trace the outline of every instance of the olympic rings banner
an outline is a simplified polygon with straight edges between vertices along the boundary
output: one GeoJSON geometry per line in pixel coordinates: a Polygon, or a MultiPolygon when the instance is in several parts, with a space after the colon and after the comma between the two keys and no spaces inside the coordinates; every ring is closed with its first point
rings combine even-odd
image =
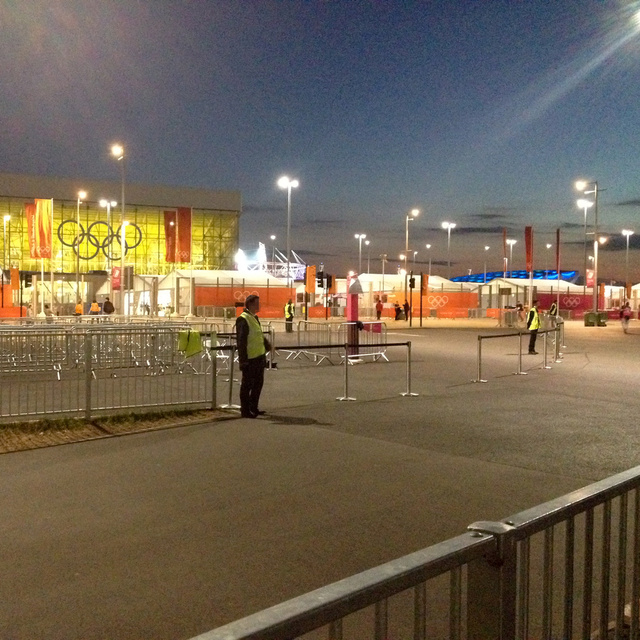
{"type": "Polygon", "coordinates": [[[166,262],[189,262],[191,259],[191,234],[192,212],[191,208],[185,207],[179,207],[174,211],[164,211],[165,244],[166,254],[166,262]]]}
{"type": "MultiPolygon", "coordinates": [[[[86,230],[82,224],[78,227],[77,221],[72,219],[62,221],[59,225],[57,232],[58,238],[63,245],[72,248],[81,260],[92,260],[101,252],[108,259],[112,261],[122,259],[122,225],[118,226],[115,230],[106,221],[98,220],[91,223],[86,230]],[[75,234],[70,243],[68,238],[75,230],[75,234]],[[70,233],[67,229],[72,229],[70,233]]],[[[129,222],[125,228],[124,249],[125,257],[129,251],[140,245],[143,236],[142,231],[137,224],[129,222]]]]}

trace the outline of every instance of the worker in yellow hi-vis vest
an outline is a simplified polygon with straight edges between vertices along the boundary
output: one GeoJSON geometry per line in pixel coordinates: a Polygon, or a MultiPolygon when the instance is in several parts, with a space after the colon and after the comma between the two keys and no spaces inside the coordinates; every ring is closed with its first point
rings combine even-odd
{"type": "Polygon", "coordinates": [[[538,311],[538,301],[534,300],[531,308],[528,313],[527,320],[527,328],[530,333],[529,349],[528,353],[536,356],[535,345],[538,331],[540,327],[540,319],[538,311]]]}
{"type": "Polygon", "coordinates": [[[264,335],[257,314],[259,310],[259,296],[251,294],[246,298],[244,311],[236,320],[236,330],[239,366],[242,372],[242,378],[240,392],[241,416],[249,418],[255,418],[265,412],[259,409],[260,396],[264,381],[264,371],[266,367],[266,352],[272,348],[264,335]]]}
{"type": "Polygon", "coordinates": [[[97,298],[93,298],[90,308],[89,315],[99,315],[100,311],[100,307],[96,299],[97,298]]]}
{"type": "Polygon", "coordinates": [[[83,312],[83,307],[82,300],[78,299],[76,304],[75,307],[74,316],[82,316],[83,312]]]}

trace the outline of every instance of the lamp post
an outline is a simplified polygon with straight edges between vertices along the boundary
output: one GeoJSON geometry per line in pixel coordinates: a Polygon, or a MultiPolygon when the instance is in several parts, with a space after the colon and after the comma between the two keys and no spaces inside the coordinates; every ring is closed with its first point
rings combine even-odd
{"type": "Polygon", "coordinates": [[[82,240],[82,236],[80,232],[81,227],[80,224],[80,205],[87,196],[87,194],[84,190],[78,191],[77,206],[77,216],[76,220],[77,226],[77,237],[76,235],[77,242],[75,246],[76,252],[76,298],[79,298],[80,292],[79,286],[80,254],[80,244],[82,240]]]}
{"type": "Polygon", "coordinates": [[[598,185],[597,181],[589,183],[585,181],[581,180],[575,183],[576,189],[587,195],[593,194],[594,216],[594,276],[593,299],[593,311],[598,312],[598,258],[597,254],[598,234],[598,185]],[[592,187],[589,189],[586,187],[592,187]]]}
{"type": "MultiPolygon", "coordinates": [[[[120,164],[121,170],[121,225],[124,226],[125,218],[125,152],[124,147],[120,144],[114,144],[111,149],[112,154],[120,164]]],[[[121,272],[120,303],[121,310],[124,314],[124,292],[123,283],[124,274],[121,272]]]]}
{"type": "Polygon", "coordinates": [[[385,264],[387,260],[387,254],[380,254],[382,271],[382,289],[381,294],[385,293],[384,292],[384,282],[385,268],[385,264]]]}
{"type": "Polygon", "coordinates": [[[485,253],[484,266],[484,275],[483,284],[486,284],[487,278],[486,280],[487,269],[487,265],[486,267],[487,262],[486,257],[486,253],[490,248],[490,246],[485,246],[484,249],[485,253]]]}
{"type": "Polygon", "coordinates": [[[270,239],[272,242],[272,263],[273,263],[272,267],[274,270],[275,260],[275,244],[276,236],[271,234],[270,239]]]}
{"type": "Polygon", "coordinates": [[[365,240],[365,245],[367,248],[367,273],[370,273],[370,242],[369,240],[365,240]]]}
{"type": "Polygon", "coordinates": [[[587,259],[587,216],[588,210],[594,203],[586,199],[578,199],[576,205],[584,210],[584,276],[583,295],[586,295],[586,281],[587,259]]]}
{"type": "Polygon", "coordinates": [[[7,251],[6,232],[7,224],[10,220],[11,216],[7,213],[3,218],[3,269],[7,269],[7,251]]]}
{"type": "MultiPolygon", "coordinates": [[[[107,209],[107,228],[110,233],[111,227],[111,208],[117,206],[117,202],[112,200],[102,199],[98,202],[100,206],[107,209]]],[[[111,271],[112,266],[111,261],[110,253],[108,250],[106,253],[107,267],[107,272],[109,275],[109,293],[111,297],[111,300],[113,300],[113,283],[111,271]]],[[[122,274],[121,276],[121,283],[122,281],[122,274]]]]}
{"type": "Polygon", "coordinates": [[[126,236],[126,228],[130,222],[123,220],[121,226],[121,270],[120,279],[121,303],[121,312],[123,315],[127,315],[125,309],[125,270],[126,236]]]}
{"type": "Polygon", "coordinates": [[[359,276],[362,272],[361,268],[362,246],[362,241],[366,238],[366,234],[355,234],[355,240],[356,238],[359,242],[359,255],[358,272],[359,276]]]}
{"type": "Polygon", "coordinates": [[[517,242],[517,240],[513,239],[507,239],[506,241],[509,246],[510,255],[509,256],[509,277],[512,277],[513,268],[512,261],[512,255],[513,247],[517,242]]]}
{"type": "Polygon", "coordinates": [[[287,230],[286,241],[287,263],[287,286],[290,287],[290,237],[291,215],[291,189],[299,187],[299,181],[295,179],[292,180],[286,176],[284,176],[278,179],[277,184],[281,189],[287,189],[287,230]]]}
{"type": "Polygon", "coordinates": [[[430,249],[431,249],[431,244],[425,244],[426,248],[429,252],[429,260],[428,273],[429,279],[431,276],[431,259],[432,261],[430,249]]]}
{"type": "Polygon", "coordinates": [[[442,228],[447,231],[447,247],[448,269],[448,279],[450,279],[450,269],[451,265],[450,258],[450,244],[451,230],[457,226],[456,223],[446,222],[446,221],[441,223],[442,228]]]}
{"type": "Polygon", "coordinates": [[[625,270],[625,298],[629,298],[629,240],[630,236],[634,234],[634,230],[623,229],[622,233],[626,238],[626,247],[625,270]]]}
{"type": "Polygon", "coordinates": [[[420,213],[420,209],[414,208],[406,215],[405,228],[405,250],[404,254],[405,268],[405,300],[407,296],[407,262],[409,250],[409,221],[415,219],[420,213]]]}

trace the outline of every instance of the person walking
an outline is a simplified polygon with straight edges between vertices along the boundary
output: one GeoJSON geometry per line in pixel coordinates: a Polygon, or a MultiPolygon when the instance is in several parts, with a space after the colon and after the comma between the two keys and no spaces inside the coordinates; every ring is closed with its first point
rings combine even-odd
{"type": "Polygon", "coordinates": [[[629,303],[626,302],[620,311],[620,316],[622,328],[624,333],[628,333],[629,325],[630,320],[632,315],[632,311],[629,303]]]}
{"type": "Polygon", "coordinates": [[[107,296],[103,304],[103,313],[107,315],[110,315],[114,313],[115,309],[113,304],[110,300],[109,296],[107,296]]]}
{"type": "Polygon", "coordinates": [[[245,308],[236,321],[236,333],[239,364],[242,375],[240,392],[241,416],[249,418],[254,418],[265,413],[259,409],[259,402],[264,380],[264,373],[266,366],[266,352],[271,349],[270,343],[264,335],[257,315],[259,308],[259,295],[249,295],[245,301],[245,308]]]}
{"type": "Polygon", "coordinates": [[[293,320],[295,313],[295,308],[290,298],[285,305],[284,311],[285,319],[285,324],[286,332],[290,333],[293,332],[293,320]]]}
{"type": "Polygon", "coordinates": [[[375,308],[376,308],[376,316],[377,320],[381,320],[381,315],[383,308],[383,304],[380,298],[378,298],[375,308]]]}
{"type": "Polygon", "coordinates": [[[538,309],[538,301],[534,300],[527,317],[527,328],[530,332],[530,336],[528,353],[531,355],[536,355],[535,347],[538,331],[540,327],[540,321],[538,309]]]}

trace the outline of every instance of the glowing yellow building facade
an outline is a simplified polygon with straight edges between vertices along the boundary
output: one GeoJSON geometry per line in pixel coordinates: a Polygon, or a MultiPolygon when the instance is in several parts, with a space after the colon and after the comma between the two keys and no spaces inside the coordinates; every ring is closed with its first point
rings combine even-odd
{"type": "MultiPolygon", "coordinates": [[[[121,261],[121,227],[123,216],[120,200],[122,184],[9,174],[0,174],[0,214],[3,222],[2,267],[37,272],[42,268],[40,259],[31,257],[25,205],[37,199],[53,199],[53,260],[45,259],[44,270],[58,274],[84,274],[106,271],[121,261]],[[99,204],[104,198],[110,203],[107,207],[99,204]],[[82,191],[87,195],[82,200],[77,195],[82,191]]],[[[126,264],[137,274],[166,274],[177,268],[210,269],[232,269],[234,256],[238,248],[241,199],[239,192],[131,184],[125,186],[124,220],[128,223],[125,227],[126,264]],[[191,262],[166,262],[165,214],[178,208],[191,208],[191,262]]]]}

